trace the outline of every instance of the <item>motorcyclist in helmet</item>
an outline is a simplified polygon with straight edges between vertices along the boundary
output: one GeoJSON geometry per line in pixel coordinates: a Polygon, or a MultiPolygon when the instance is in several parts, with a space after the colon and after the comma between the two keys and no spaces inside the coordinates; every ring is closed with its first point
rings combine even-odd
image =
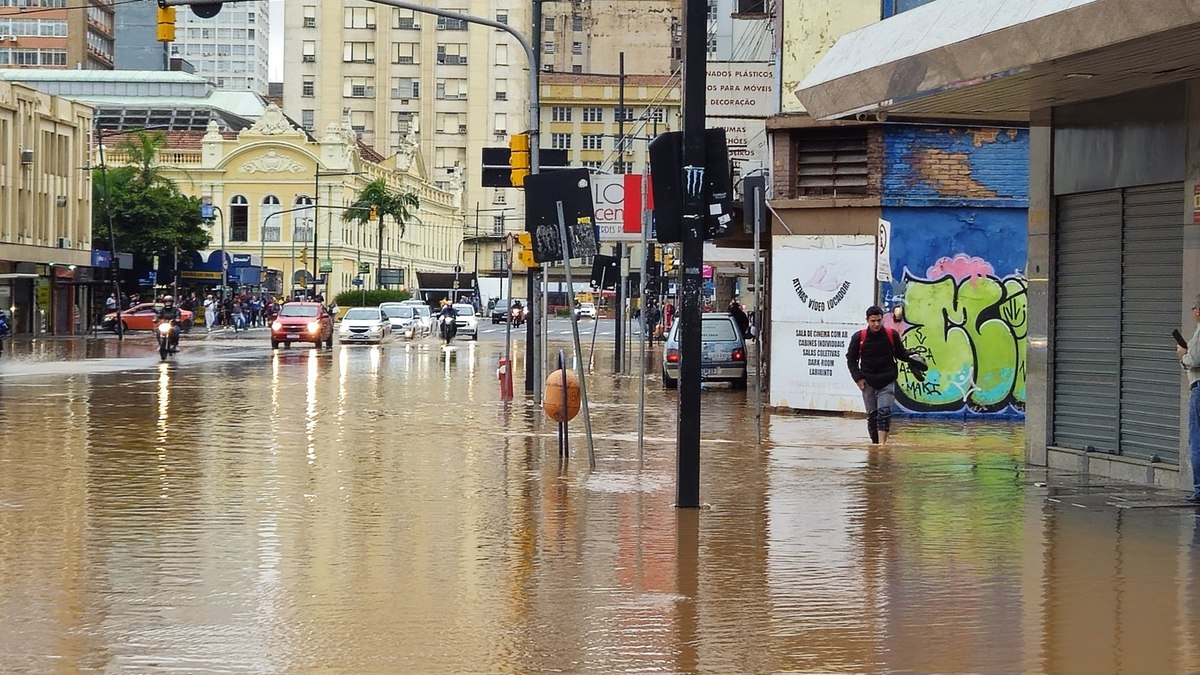
{"type": "Polygon", "coordinates": [[[157,316],[157,321],[174,321],[178,322],[181,318],[180,310],[175,305],[173,296],[167,295],[163,297],[163,305],[159,310],[157,316]]]}

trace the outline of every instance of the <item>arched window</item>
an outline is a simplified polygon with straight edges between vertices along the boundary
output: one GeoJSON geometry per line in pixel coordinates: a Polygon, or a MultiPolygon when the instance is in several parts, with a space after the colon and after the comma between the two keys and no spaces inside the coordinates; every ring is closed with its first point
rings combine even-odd
{"type": "MultiPolygon", "coordinates": [[[[293,240],[297,242],[312,242],[315,225],[315,209],[311,208],[304,209],[292,212],[293,234],[293,240]]],[[[296,195],[294,202],[295,207],[314,205],[313,199],[306,195],[296,195]]]]}
{"type": "Polygon", "coordinates": [[[245,242],[248,238],[249,204],[248,200],[242,195],[235,195],[230,202],[229,226],[230,228],[230,241],[237,242],[245,242]]]}
{"type": "Polygon", "coordinates": [[[280,218],[277,214],[282,210],[281,203],[278,197],[273,195],[269,195],[263,198],[261,208],[261,225],[262,241],[277,242],[281,240],[280,234],[282,224],[280,218]]]}

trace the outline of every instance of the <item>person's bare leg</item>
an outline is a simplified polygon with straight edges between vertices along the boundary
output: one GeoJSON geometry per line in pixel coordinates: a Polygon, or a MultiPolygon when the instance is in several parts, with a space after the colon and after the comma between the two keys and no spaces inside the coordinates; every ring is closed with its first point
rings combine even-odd
{"type": "Polygon", "coordinates": [[[888,431],[879,430],[878,432],[880,445],[886,445],[888,440],[888,431]]]}

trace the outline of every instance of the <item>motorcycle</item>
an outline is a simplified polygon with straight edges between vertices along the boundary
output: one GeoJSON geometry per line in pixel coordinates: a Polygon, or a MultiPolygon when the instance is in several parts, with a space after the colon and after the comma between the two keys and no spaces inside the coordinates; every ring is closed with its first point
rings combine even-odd
{"type": "Polygon", "coordinates": [[[525,316],[523,307],[514,307],[510,309],[510,323],[515,327],[521,326],[524,322],[525,316]]]}
{"type": "Polygon", "coordinates": [[[446,345],[449,345],[457,333],[457,324],[455,316],[446,316],[444,315],[439,317],[439,335],[446,345]]]}
{"type": "Polygon", "coordinates": [[[155,330],[157,340],[160,359],[165,361],[169,354],[177,353],[180,332],[178,322],[173,320],[169,321],[164,320],[157,323],[155,330]]]}

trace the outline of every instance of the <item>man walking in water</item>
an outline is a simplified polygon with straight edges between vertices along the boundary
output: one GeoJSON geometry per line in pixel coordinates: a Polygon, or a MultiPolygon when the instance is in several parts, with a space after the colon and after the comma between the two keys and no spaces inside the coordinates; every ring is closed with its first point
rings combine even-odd
{"type": "Polygon", "coordinates": [[[895,387],[898,376],[897,359],[908,362],[918,379],[922,379],[927,367],[922,358],[906,351],[896,331],[883,327],[883,310],[877,306],[872,306],[866,310],[867,328],[852,334],[846,355],[850,374],[862,392],[863,399],[867,414],[868,433],[873,444],[886,444],[890,430],[891,407],[895,398],[895,387]]]}

